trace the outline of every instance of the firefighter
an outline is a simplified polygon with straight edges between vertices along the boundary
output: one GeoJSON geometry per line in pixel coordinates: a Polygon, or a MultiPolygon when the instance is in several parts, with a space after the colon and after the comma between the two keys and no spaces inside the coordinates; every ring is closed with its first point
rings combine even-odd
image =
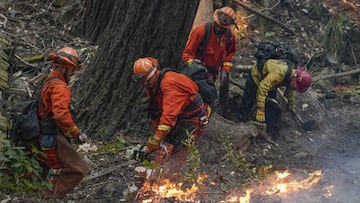
{"type": "MultiPolygon", "coordinates": [[[[200,63],[206,67],[210,76],[215,82],[218,76],[220,80],[220,103],[222,99],[227,103],[228,91],[228,81],[229,73],[233,66],[232,59],[236,51],[236,43],[234,34],[230,27],[234,24],[238,30],[238,27],[235,22],[236,17],[233,9],[229,7],[222,7],[214,11],[214,22],[200,25],[193,29],[190,34],[185,48],[182,55],[183,63],[187,65],[194,63],[200,63]],[[207,39],[206,38],[207,25],[209,32],[207,39]]],[[[227,104],[223,104],[222,108],[226,108],[227,104]]]]}
{"type": "Polygon", "coordinates": [[[46,155],[38,157],[43,168],[43,176],[51,181],[52,185],[52,189],[43,189],[41,192],[48,198],[63,198],[78,185],[85,175],[87,174],[88,168],[87,164],[69,142],[71,138],[77,143],[82,143],[86,142],[86,136],[80,132],[80,130],[74,121],[73,116],[69,108],[71,97],[71,92],[68,84],[71,77],[80,67],[78,59],[78,52],[74,49],[69,47],[65,47],[55,52],[51,52],[48,59],[52,60],[52,72],[48,74],[41,91],[41,101],[38,107],[38,112],[41,125],[42,133],[39,138],[40,150],[46,155]]]}
{"type": "Polygon", "coordinates": [[[291,112],[295,112],[295,105],[294,101],[295,91],[302,93],[306,91],[310,86],[312,82],[312,77],[306,70],[304,67],[296,67],[298,62],[294,59],[293,61],[277,59],[268,59],[265,63],[261,72],[260,73],[255,63],[246,79],[245,89],[238,114],[238,121],[246,121],[253,105],[256,103],[256,121],[261,122],[265,122],[267,127],[267,133],[275,139],[277,139],[279,127],[277,122],[279,118],[280,111],[275,101],[277,94],[277,88],[281,86],[285,86],[285,96],[288,101],[288,108],[291,112]]]}
{"type": "Polygon", "coordinates": [[[142,83],[146,88],[148,97],[150,102],[149,107],[149,112],[155,131],[154,135],[149,138],[145,147],[145,151],[149,153],[161,150],[161,146],[172,146],[174,154],[183,147],[182,141],[188,137],[186,131],[193,133],[195,141],[204,134],[205,126],[211,111],[209,106],[204,103],[198,91],[198,86],[189,78],[183,74],[172,71],[168,71],[164,73],[159,70],[159,63],[155,58],[149,57],[144,57],[136,60],[133,67],[133,79],[138,83],[142,83]]]}

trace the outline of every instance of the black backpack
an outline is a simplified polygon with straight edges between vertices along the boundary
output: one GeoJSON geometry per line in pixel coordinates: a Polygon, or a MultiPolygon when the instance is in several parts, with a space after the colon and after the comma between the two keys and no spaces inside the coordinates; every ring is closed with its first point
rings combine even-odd
{"type": "Polygon", "coordinates": [[[287,78],[291,75],[292,69],[290,65],[291,64],[295,64],[296,66],[299,62],[298,56],[294,48],[287,44],[282,42],[272,41],[268,42],[260,42],[256,45],[257,49],[256,53],[253,55],[256,57],[257,61],[257,68],[260,74],[262,74],[264,65],[267,60],[270,59],[283,59],[287,62],[288,66],[288,70],[286,74],[285,78],[287,78]]]}
{"type": "Polygon", "coordinates": [[[43,84],[46,81],[58,78],[57,76],[48,78],[44,78],[38,85],[35,90],[33,95],[25,101],[20,101],[15,104],[9,111],[10,117],[12,121],[12,125],[8,133],[8,136],[15,146],[25,147],[25,149],[30,149],[32,146],[37,144],[37,139],[41,132],[40,122],[40,118],[38,116],[38,104],[40,104],[40,108],[44,108],[43,104],[40,97],[43,84]]]}
{"type": "MultiPolygon", "coordinates": [[[[218,98],[218,96],[215,84],[213,80],[208,77],[208,71],[203,65],[195,63],[182,67],[180,73],[181,73],[187,76],[191,79],[197,84],[199,89],[199,93],[201,96],[204,102],[210,105],[218,98]]],[[[176,70],[171,68],[164,68],[163,70],[162,68],[159,78],[159,85],[164,74],[168,71],[171,71],[180,72],[176,70]]]]}
{"type": "MultiPolygon", "coordinates": [[[[205,35],[198,48],[197,53],[202,57],[201,60],[203,60],[204,52],[204,50],[207,46],[210,35],[210,31],[211,31],[212,24],[211,22],[207,22],[205,25],[205,35]]],[[[231,30],[230,28],[226,28],[227,37],[226,46],[226,51],[228,54],[230,47],[230,45],[232,41],[231,30]]]]}

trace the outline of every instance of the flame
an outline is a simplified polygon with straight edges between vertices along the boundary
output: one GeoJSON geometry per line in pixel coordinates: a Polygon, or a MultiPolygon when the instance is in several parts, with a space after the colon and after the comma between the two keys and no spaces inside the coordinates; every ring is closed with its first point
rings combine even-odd
{"type": "MultiPolygon", "coordinates": [[[[287,170],[282,172],[276,170],[273,175],[270,176],[266,179],[262,181],[262,183],[257,185],[251,189],[246,189],[245,196],[235,195],[233,194],[224,201],[221,201],[221,203],[235,202],[246,203],[250,203],[251,195],[252,193],[256,194],[265,195],[279,195],[288,194],[302,190],[305,190],[310,188],[319,182],[322,176],[322,170],[317,170],[313,172],[308,174],[306,178],[300,181],[296,181],[292,176],[292,174],[287,170]]],[[[326,192],[325,196],[331,196],[330,187],[326,192]]]]}
{"type": "MultiPolygon", "coordinates": [[[[319,182],[322,176],[322,171],[318,170],[308,174],[306,178],[300,181],[295,180],[290,172],[288,170],[281,172],[276,170],[273,175],[264,180],[262,184],[250,189],[245,190],[245,195],[232,195],[225,200],[220,202],[224,203],[231,202],[250,203],[251,195],[252,193],[266,195],[277,195],[288,194],[302,190],[305,190],[310,188],[319,182]]],[[[149,203],[164,198],[174,198],[175,200],[189,202],[199,202],[201,201],[196,201],[196,197],[199,191],[199,185],[202,185],[202,183],[207,177],[207,175],[200,175],[195,183],[191,187],[183,189],[183,183],[175,183],[168,179],[164,179],[156,183],[150,184],[150,182],[146,180],[141,190],[143,194],[147,193],[148,194],[147,198],[143,198],[147,195],[142,195],[142,203],[149,203]]],[[[331,196],[330,189],[325,192],[327,192],[326,196],[331,196]]]]}
{"type": "Polygon", "coordinates": [[[322,172],[321,170],[317,170],[312,173],[309,174],[308,177],[301,181],[297,181],[292,178],[291,176],[292,174],[288,171],[280,172],[276,171],[276,177],[272,187],[264,192],[268,195],[270,195],[278,193],[287,193],[296,192],[300,190],[303,190],[308,189],[314,185],[318,183],[321,178],[322,172]]]}
{"type": "Polygon", "coordinates": [[[145,192],[151,193],[151,197],[142,201],[142,203],[146,203],[151,202],[156,199],[167,198],[174,198],[175,200],[189,202],[189,201],[194,202],[196,198],[197,193],[199,189],[198,185],[202,185],[201,184],[207,177],[207,175],[199,175],[195,184],[194,182],[191,187],[182,189],[183,185],[183,183],[177,183],[171,182],[171,180],[167,178],[159,181],[159,183],[156,183],[150,184],[149,181],[145,181],[143,186],[141,190],[142,193],[147,193],[145,192]]]}
{"type": "Polygon", "coordinates": [[[240,196],[241,197],[233,196],[232,196],[228,199],[224,201],[220,201],[220,203],[226,203],[224,202],[228,203],[232,202],[243,203],[250,203],[251,195],[250,195],[252,191],[251,189],[247,189],[245,192],[245,196],[244,197],[240,196]]]}

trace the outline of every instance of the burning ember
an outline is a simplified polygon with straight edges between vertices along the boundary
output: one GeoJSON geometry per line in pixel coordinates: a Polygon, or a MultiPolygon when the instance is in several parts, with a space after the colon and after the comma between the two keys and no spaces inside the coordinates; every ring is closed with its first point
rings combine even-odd
{"type": "Polygon", "coordinates": [[[167,199],[171,198],[178,201],[191,202],[195,202],[196,197],[199,187],[202,183],[207,177],[207,175],[200,175],[197,180],[192,186],[187,188],[183,188],[184,183],[180,182],[181,183],[174,183],[169,179],[165,179],[161,180],[157,183],[149,184],[151,183],[147,180],[139,191],[137,199],[142,199],[142,203],[156,202],[162,199],[167,199]]]}
{"type": "Polygon", "coordinates": [[[295,180],[290,172],[286,170],[283,172],[275,171],[274,175],[271,176],[265,180],[259,185],[251,189],[246,190],[245,195],[243,196],[236,195],[232,195],[224,201],[222,201],[223,203],[227,202],[231,202],[250,203],[251,194],[252,192],[256,194],[265,195],[281,195],[290,194],[302,190],[306,190],[310,188],[319,182],[322,176],[322,171],[318,170],[311,173],[304,179],[300,181],[295,180]]]}

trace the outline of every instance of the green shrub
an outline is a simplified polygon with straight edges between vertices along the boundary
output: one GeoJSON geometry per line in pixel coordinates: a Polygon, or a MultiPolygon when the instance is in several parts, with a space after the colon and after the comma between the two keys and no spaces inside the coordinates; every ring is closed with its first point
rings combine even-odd
{"type": "Polygon", "coordinates": [[[22,147],[14,147],[4,134],[0,132],[0,191],[1,193],[12,192],[30,192],[36,190],[40,188],[46,187],[50,188],[51,184],[47,181],[42,180],[41,175],[42,169],[34,156],[29,156],[30,152],[24,151],[22,147]]]}

